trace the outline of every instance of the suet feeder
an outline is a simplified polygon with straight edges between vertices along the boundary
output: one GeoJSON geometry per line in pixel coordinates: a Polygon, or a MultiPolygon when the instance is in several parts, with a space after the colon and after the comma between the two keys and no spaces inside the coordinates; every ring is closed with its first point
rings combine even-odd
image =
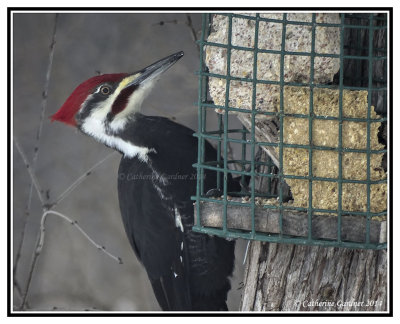
{"type": "Polygon", "coordinates": [[[196,166],[198,174],[195,201],[196,223],[193,230],[230,238],[241,238],[283,243],[376,249],[386,248],[387,189],[386,159],[387,87],[387,14],[313,13],[204,14],[201,40],[198,107],[199,111],[199,158],[196,166]],[[202,182],[205,169],[220,173],[213,196],[204,192],[202,182]],[[221,156],[212,161],[204,161],[204,144],[206,140],[214,144],[221,156]],[[241,179],[242,190],[233,192],[227,185],[228,174],[241,179]],[[236,146],[236,157],[230,153],[230,145],[236,146]],[[242,127],[237,127],[237,120],[241,122],[242,127]]]}

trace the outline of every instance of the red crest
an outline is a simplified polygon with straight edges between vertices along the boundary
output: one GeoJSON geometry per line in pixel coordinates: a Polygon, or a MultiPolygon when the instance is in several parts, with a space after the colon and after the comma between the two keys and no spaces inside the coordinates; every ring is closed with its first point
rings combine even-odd
{"type": "Polygon", "coordinates": [[[91,92],[100,84],[108,82],[118,82],[128,75],[127,73],[119,73],[117,74],[105,74],[93,77],[87,80],[82,83],[75,89],[62,106],[56,113],[51,116],[52,121],[56,120],[76,127],[75,115],[79,110],[82,104],[86,99],[91,92]]]}

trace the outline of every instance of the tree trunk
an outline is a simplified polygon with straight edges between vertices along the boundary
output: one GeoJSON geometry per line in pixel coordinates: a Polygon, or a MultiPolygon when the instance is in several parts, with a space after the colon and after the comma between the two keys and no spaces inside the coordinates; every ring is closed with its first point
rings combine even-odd
{"type": "Polygon", "coordinates": [[[245,311],[387,311],[387,255],[386,250],[361,250],[341,248],[330,248],[315,246],[305,246],[286,244],[266,243],[255,241],[250,243],[246,264],[244,280],[244,288],[240,310],[245,311]]]}

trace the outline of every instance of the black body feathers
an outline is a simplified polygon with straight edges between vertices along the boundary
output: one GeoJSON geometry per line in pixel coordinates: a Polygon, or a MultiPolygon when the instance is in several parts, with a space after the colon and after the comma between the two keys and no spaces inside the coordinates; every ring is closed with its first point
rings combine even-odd
{"type": "MultiPolygon", "coordinates": [[[[160,117],[152,117],[136,114],[132,127],[126,127],[124,132],[117,136],[138,146],[150,149],[147,161],[142,161],[137,158],[122,158],[119,169],[118,180],[118,188],[120,207],[125,229],[134,251],[145,267],[157,299],[163,310],[227,310],[226,299],[230,286],[229,277],[232,273],[234,264],[234,243],[220,238],[192,232],[193,220],[193,203],[189,197],[195,195],[196,185],[196,171],[192,166],[197,160],[197,138],[193,137],[193,131],[168,119],[160,117]]],[[[216,185],[215,173],[206,173],[204,183],[205,193],[216,185]]],[[[205,156],[206,160],[216,160],[216,151],[207,142],[205,156]]]]}

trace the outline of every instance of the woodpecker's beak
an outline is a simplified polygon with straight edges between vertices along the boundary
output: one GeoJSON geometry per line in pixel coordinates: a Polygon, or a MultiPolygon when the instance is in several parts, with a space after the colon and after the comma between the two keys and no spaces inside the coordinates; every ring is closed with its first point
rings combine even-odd
{"type": "Polygon", "coordinates": [[[126,78],[125,80],[128,81],[124,88],[133,87],[137,87],[146,82],[154,80],[158,78],[161,74],[167,70],[181,58],[183,57],[184,53],[183,51],[180,51],[156,62],[138,72],[136,72],[126,78]]]}

